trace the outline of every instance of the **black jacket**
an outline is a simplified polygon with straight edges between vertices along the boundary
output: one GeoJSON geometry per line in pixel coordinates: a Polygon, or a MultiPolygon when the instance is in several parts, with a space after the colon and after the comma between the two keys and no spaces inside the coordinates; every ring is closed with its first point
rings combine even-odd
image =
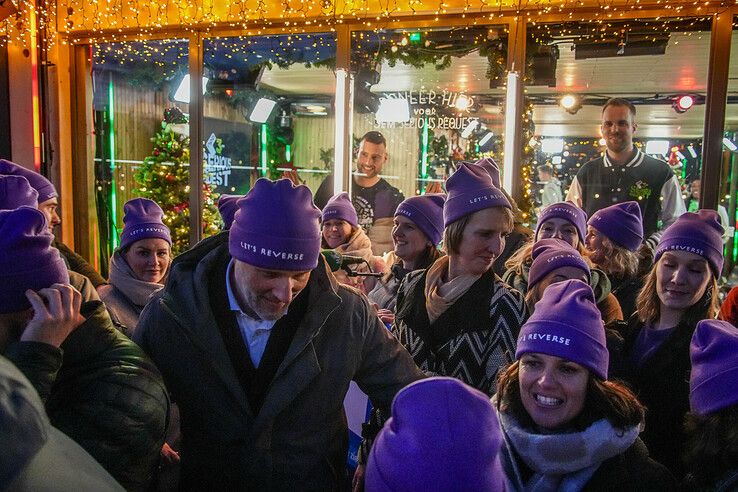
{"type": "Polygon", "coordinates": [[[160,373],[140,348],[114,327],[103,304],[97,300],[83,304],[81,313],[87,320],[72,332],[59,348],[39,342],[16,342],[10,345],[5,355],[16,364],[39,392],[52,424],[79,444],[128,490],[146,490],[150,484],[159,461],[159,455],[166,429],[169,401],[160,373]]]}
{"type": "Polygon", "coordinates": [[[624,278],[610,276],[611,288],[611,292],[617,299],[620,305],[623,315],[623,320],[628,320],[637,310],[636,305],[637,297],[643,285],[643,280],[640,276],[624,278]]]}
{"type": "Polygon", "coordinates": [[[584,488],[582,492],[659,491],[670,491],[676,488],[677,482],[669,471],[662,465],[650,458],[646,446],[641,439],[637,439],[630,448],[621,454],[603,462],[584,488]]]}
{"type": "Polygon", "coordinates": [[[490,270],[484,274],[452,305],[436,320],[431,324],[427,313],[424,290],[427,270],[411,272],[405,278],[398,294],[395,322],[392,327],[392,332],[411,354],[417,366],[428,374],[455,377],[477,389],[491,395],[495,393],[498,372],[514,361],[518,333],[527,316],[527,310],[521,294],[504,283],[490,270]]]}
{"type": "Polygon", "coordinates": [[[612,324],[607,328],[614,328],[620,335],[622,342],[610,343],[610,378],[621,379],[630,385],[639,399],[646,407],[645,428],[641,436],[653,458],[667,467],[680,480],[684,474],[684,466],[681,460],[681,455],[685,442],[683,423],[685,415],[689,410],[689,379],[691,367],[689,353],[689,346],[696,325],[690,323],[679,324],[669,338],[639,367],[633,367],[629,362],[630,356],[639,333],[645,327],[634,315],[629,321],[612,324]]]}

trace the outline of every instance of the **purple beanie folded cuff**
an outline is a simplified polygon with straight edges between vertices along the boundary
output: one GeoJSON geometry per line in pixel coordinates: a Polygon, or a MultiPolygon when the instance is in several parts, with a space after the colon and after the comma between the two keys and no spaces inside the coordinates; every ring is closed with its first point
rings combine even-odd
{"type": "Polygon", "coordinates": [[[358,215],[354,207],[348,192],[342,192],[330,198],[322,211],[322,221],[324,222],[328,220],[342,220],[350,224],[354,227],[358,227],[358,215]]]}
{"type": "Polygon", "coordinates": [[[312,270],[318,266],[320,250],[320,242],[313,238],[285,238],[270,236],[262,233],[258,234],[250,234],[239,227],[238,222],[234,222],[231,232],[231,240],[229,240],[229,251],[231,256],[250,265],[265,269],[292,271],[307,271],[312,270]]]}
{"type": "Polygon", "coordinates": [[[489,187],[451,196],[449,195],[444,206],[444,226],[446,227],[450,224],[463,217],[484,209],[496,207],[504,207],[512,210],[511,205],[503,193],[499,190],[493,187],[489,187]]]}
{"type": "Polygon", "coordinates": [[[57,283],[66,285],[70,283],[68,270],[64,262],[57,252],[57,258],[46,263],[39,267],[21,272],[14,272],[10,274],[0,274],[0,314],[13,313],[23,311],[32,307],[25,294],[27,290],[39,291],[57,283]]]}
{"type": "Polygon", "coordinates": [[[634,252],[638,250],[643,241],[643,237],[634,232],[623,227],[622,223],[607,216],[600,215],[596,212],[590,219],[588,224],[596,229],[617,245],[634,252]]]}
{"type": "Polygon", "coordinates": [[[665,240],[663,240],[658,244],[654,258],[654,262],[658,261],[665,251],[682,251],[696,254],[704,258],[708,263],[714,275],[719,278],[721,276],[724,260],[722,249],[717,250],[709,243],[700,240],[694,237],[669,237],[665,240]]]}
{"type": "Polygon", "coordinates": [[[120,248],[123,249],[137,241],[145,239],[156,238],[162,239],[166,241],[171,245],[172,243],[170,231],[168,227],[161,223],[142,223],[132,227],[126,227],[121,234],[120,244],[120,248]]]}
{"type": "Polygon", "coordinates": [[[691,388],[690,393],[690,405],[692,410],[699,415],[706,415],[735,404],[738,404],[738,367],[734,367],[723,371],[703,380],[697,385],[691,388]]]}
{"type": "Polygon", "coordinates": [[[609,353],[605,345],[585,331],[562,322],[547,319],[526,322],[519,337],[515,358],[519,360],[522,355],[529,353],[540,353],[558,357],[575,362],[589,369],[605,381],[608,375],[609,353]],[[586,343],[582,343],[581,337],[584,337],[586,343]],[[576,335],[575,339],[572,335],[576,335]]]}
{"type": "Polygon", "coordinates": [[[413,202],[406,200],[399,205],[394,216],[401,215],[406,217],[419,227],[434,245],[440,244],[443,232],[442,213],[442,208],[439,206],[437,217],[431,216],[420,208],[416,206],[413,202]]]}
{"type": "Polygon", "coordinates": [[[534,235],[534,239],[537,240],[540,227],[546,221],[552,218],[559,218],[570,222],[576,229],[580,241],[585,242],[587,223],[587,216],[585,211],[578,207],[574,203],[568,202],[557,202],[543,209],[539,216],[534,235]]]}
{"type": "Polygon", "coordinates": [[[532,287],[553,271],[559,268],[566,267],[572,267],[577,268],[586,273],[589,282],[591,278],[590,269],[579,253],[574,250],[575,252],[559,251],[544,253],[540,256],[534,259],[529,270],[528,281],[528,289],[532,287]]]}
{"type": "Polygon", "coordinates": [[[4,159],[0,159],[0,174],[22,176],[26,178],[30,184],[38,193],[38,204],[59,196],[52,182],[42,175],[36,172],[4,159]]]}

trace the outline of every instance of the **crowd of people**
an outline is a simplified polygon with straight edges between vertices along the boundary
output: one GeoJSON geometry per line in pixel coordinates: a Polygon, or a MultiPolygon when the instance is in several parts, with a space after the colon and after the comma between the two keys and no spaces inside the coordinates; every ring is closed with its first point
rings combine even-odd
{"type": "Polygon", "coordinates": [[[445,183],[445,191],[406,198],[378,176],[387,157],[383,136],[372,131],[359,143],[359,191],[319,198],[290,179],[259,179],[245,196],[222,195],[218,202],[224,229],[173,259],[171,235],[158,203],[139,197],[126,202],[119,246],[111,256],[107,281],[53,236],[58,198],[52,183],[38,173],[0,159],[0,433],[4,447],[0,461],[0,490],[261,490],[474,491],[737,490],[738,478],[738,294],[731,293],[721,308],[717,282],[723,269],[723,226],[715,210],[681,210],[661,166],[632,146],[636,110],[627,101],[615,99],[604,107],[602,131],[608,143],[606,155],[583,168],[566,200],[544,206],[533,231],[523,232],[515,201],[500,188],[500,171],[492,159],[461,163],[445,183]],[[347,468],[348,431],[343,404],[352,381],[368,396],[373,408],[365,423],[356,470],[347,468]],[[632,181],[661,190],[641,197],[620,196],[620,188],[632,181]],[[373,240],[390,245],[385,255],[373,240]]]}

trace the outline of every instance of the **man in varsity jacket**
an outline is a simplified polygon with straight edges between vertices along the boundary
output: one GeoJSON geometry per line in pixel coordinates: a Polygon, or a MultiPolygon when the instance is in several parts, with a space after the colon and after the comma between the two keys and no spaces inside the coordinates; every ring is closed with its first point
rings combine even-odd
{"type": "Polygon", "coordinates": [[[614,204],[634,200],[639,203],[643,217],[644,238],[649,238],[660,229],[664,229],[670,225],[685,211],[685,207],[678,180],[667,163],[646,155],[633,145],[633,136],[637,127],[635,120],[636,110],[633,104],[622,98],[612,98],[603,106],[601,131],[607,147],[603,156],[592,160],[583,165],[572,182],[566,199],[575,203],[585,210],[589,217],[598,210],[614,204]]]}

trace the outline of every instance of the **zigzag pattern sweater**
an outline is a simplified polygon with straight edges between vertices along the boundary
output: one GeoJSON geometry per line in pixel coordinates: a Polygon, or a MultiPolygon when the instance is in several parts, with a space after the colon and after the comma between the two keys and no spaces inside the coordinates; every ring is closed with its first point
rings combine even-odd
{"type": "Polygon", "coordinates": [[[490,395],[495,394],[497,374],[514,360],[517,338],[520,328],[527,317],[527,312],[522,295],[504,283],[491,270],[486,273],[455,303],[434,322],[430,324],[425,304],[424,290],[426,274],[425,270],[411,273],[405,278],[398,294],[396,318],[392,328],[393,333],[409,352],[420,369],[429,374],[454,377],[490,395]]]}

